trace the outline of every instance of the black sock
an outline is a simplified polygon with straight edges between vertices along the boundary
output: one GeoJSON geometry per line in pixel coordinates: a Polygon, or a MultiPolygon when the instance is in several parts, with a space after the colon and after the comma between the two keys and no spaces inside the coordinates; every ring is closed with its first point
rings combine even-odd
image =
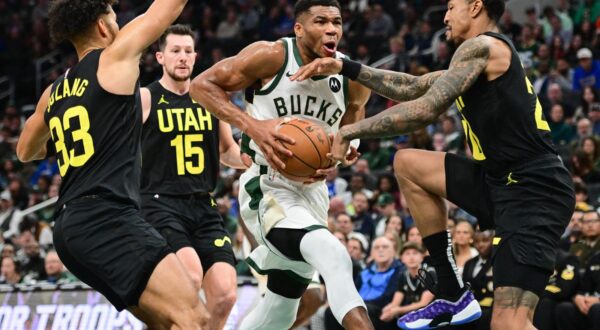
{"type": "Polygon", "coordinates": [[[452,250],[450,233],[446,231],[442,231],[423,238],[424,243],[431,256],[431,261],[432,265],[435,269],[437,278],[437,289],[440,295],[447,297],[453,297],[458,294],[462,286],[462,279],[459,280],[458,270],[455,271],[456,264],[452,250]]]}

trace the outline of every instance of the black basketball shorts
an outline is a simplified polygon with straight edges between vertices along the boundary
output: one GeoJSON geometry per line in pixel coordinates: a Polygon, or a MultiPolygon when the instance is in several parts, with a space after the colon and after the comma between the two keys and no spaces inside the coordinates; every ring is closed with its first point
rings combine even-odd
{"type": "Polygon", "coordinates": [[[156,265],[168,254],[172,252],[164,238],[149,224],[143,220],[139,211],[134,205],[113,201],[94,195],[79,198],[66,203],[56,215],[53,236],[54,244],[59,257],[65,265],[76,277],[101,293],[120,311],[130,306],[136,306],[156,265]]]}
{"type": "Polygon", "coordinates": [[[521,288],[535,293],[539,296],[543,291],[553,270],[559,241],[574,210],[575,200],[572,180],[569,173],[557,156],[549,155],[536,158],[497,174],[490,174],[479,164],[472,160],[452,154],[447,154],[445,159],[446,189],[448,199],[477,218],[482,229],[495,228],[496,232],[493,242],[494,287],[508,286],[521,288]]]}
{"type": "Polygon", "coordinates": [[[224,221],[218,212],[217,205],[209,194],[179,196],[175,195],[143,194],[142,199],[142,212],[144,219],[157,229],[166,239],[171,248],[175,251],[185,247],[193,247],[200,258],[203,270],[205,274],[215,262],[225,262],[235,267],[235,259],[230,238],[224,226],[224,221]]]}

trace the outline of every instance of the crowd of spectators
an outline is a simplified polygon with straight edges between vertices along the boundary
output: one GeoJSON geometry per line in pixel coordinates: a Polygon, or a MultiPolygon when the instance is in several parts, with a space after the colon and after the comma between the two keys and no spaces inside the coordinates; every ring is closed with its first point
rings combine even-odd
{"type": "MultiPolygon", "coordinates": [[[[552,131],[552,139],[576,182],[577,208],[562,239],[555,272],[538,307],[535,323],[540,329],[580,329],[600,324],[600,218],[597,211],[600,192],[600,27],[600,2],[591,0],[558,0],[556,6],[526,8],[525,22],[517,23],[509,10],[501,19],[500,27],[514,42],[529,80],[552,131]]],[[[356,285],[379,329],[393,328],[394,318],[425,305],[432,299],[432,294],[424,288],[418,276],[435,278],[427,266],[427,252],[391,170],[394,152],[404,148],[419,148],[469,155],[457,110],[452,106],[435,124],[410,134],[387,139],[362,140],[361,158],[352,168],[343,168],[327,177],[326,182],[331,197],[328,222],[331,230],[347,248],[353,261],[356,285]],[[428,274],[418,274],[422,267],[428,274]]],[[[14,151],[26,114],[23,110],[35,100],[34,61],[52,50],[46,27],[48,0],[0,0],[0,72],[11,77],[16,85],[16,102],[0,107],[0,176],[1,284],[73,281],[52,249],[53,205],[30,211],[24,210],[57,196],[61,184],[55,157],[31,164],[18,163],[14,151]]],[[[344,39],[338,49],[365,64],[377,64],[383,68],[418,75],[448,67],[453,47],[439,37],[444,11],[427,11],[441,2],[430,0],[342,0],[344,39]]],[[[190,1],[179,20],[197,30],[197,56],[195,74],[256,40],[273,40],[293,34],[293,1],[284,0],[190,1]]],[[[448,228],[452,231],[454,252],[463,277],[470,282],[488,320],[493,301],[492,268],[489,261],[493,231],[478,231],[476,218],[448,202],[448,228]]],[[[239,171],[223,168],[215,196],[233,241],[236,255],[240,261],[247,252],[243,230],[239,223],[239,206],[237,198],[239,171]]],[[[147,7],[148,0],[122,0],[115,6],[121,26],[147,7]]],[[[155,45],[143,57],[140,64],[142,86],[156,79],[163,73],[154,58],[155,45]]],[[[61,62],[44,80],[46,85],[77,61],[73,50],[64,45],[58,45],[61,62]]],[[[307,325],[313,329],[336,329],[325,299],[323,305],[307,325]]],[[[390,101],[373,94],[367,106],[367,115],[372,115],[394,104],[390,101]]],[[[250,275],[250,268],[241,261],[237,268],[240,275],[250,275]]],[[[241,107],[242,96],[232,95],[241,107]]],[[[479,326],[486,328],[485,320],[479,326]]]]}

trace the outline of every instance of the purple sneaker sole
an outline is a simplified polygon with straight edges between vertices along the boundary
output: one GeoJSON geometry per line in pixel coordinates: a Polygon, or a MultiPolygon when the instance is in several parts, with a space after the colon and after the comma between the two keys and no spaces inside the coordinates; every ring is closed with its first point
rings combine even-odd
{"type": "Polygon", "coordinates": [[[407,314],[400,318],[397,323],[400,328],[412,330],[433,329],[443,326],[450,325],[458,325],[468,323],[478,319],[481,315],[481,309],[470,290],[465,290],[462,296],[455,302],[442,299],[436,299],[426,306],[420,309],[407,314]]]}

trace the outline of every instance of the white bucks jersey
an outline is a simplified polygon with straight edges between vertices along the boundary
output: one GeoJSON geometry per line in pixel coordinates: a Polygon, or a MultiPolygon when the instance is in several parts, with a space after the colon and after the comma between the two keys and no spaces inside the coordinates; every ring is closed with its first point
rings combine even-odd
{"type": "MultiPolygon", "coordinates": [[[[247,103],[247,110],[249,115],[256,119],[263,120],[294,116],[304,118],[321,123],[334,133],[338,130],[341,119],[345,113],[348,97],[348,79],[340,75],[318,76],[300,82],[290,81],[289,77],[295,73],[303,65],[295,38],[281,38],[285,51],[285,58],[284,63],[274,78],[259,90],[254,91],[253,100],[247,103]]],[[[242,135],[242,152],[248,153],[259,165],[268,165],[257,145],[247,136],[242,135]]],[[[338,52],[335,57],[344,57],[344,55],[338,52]]]]}

